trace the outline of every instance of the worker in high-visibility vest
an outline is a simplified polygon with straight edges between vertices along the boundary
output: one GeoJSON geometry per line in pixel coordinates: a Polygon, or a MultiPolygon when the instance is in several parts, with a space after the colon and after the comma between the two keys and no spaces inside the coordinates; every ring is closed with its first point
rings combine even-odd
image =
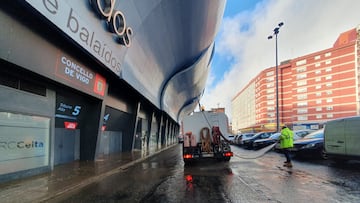
{"type": "Polygon", "coordinates": [[[291,156],[290,158],[290,153],[289,149],[293,147],[293,131],[291,131],[288,127],[284,126],[283,128],[282,126],[281,134],[279,138],[280,140],[280,147],[282,150],[286,158],[286,161],[284,162],[284,166],[288,167],[292,167],[291,156]]]}

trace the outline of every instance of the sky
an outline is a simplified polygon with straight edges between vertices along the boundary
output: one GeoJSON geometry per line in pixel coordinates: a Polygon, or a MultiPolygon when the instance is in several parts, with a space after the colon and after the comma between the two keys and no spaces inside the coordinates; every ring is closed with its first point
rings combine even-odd
{"type": "Polygon", "coordinates": [[[199,103],[207,110],[219,107],[225,108],[225,111],[231,122],[231,100],[256,76],[263,70],[271,67],[275,67],[276,63],[275,50],[275,38],[268,40],[268,36],[274,34],[273,30],[281,22],[285,23],[280,29],[278,36],[278,59],[279,63],[286,60],[295,58],[326,49],[331,48],[340,34],[351,29],[355,28],[360,25],[360,0],[227,0],[223,19],[219,30],[215,40],[215,53],[212,60],[210,72],[204,94],[199,103]]]}

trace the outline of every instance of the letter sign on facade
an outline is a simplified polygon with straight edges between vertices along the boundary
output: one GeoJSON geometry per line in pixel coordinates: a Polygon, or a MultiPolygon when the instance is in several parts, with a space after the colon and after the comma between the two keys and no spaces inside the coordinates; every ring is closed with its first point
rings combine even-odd
{"type": "Polygon", "coordinates": [[[114,5],[115,7],[116,0],[92,0],[90,1],[92,6],[99,15],[101,18],[106,19],[110,31],[117,35],[118,42],[123,45],[127,47],[130,47],[131,43],[130,36],[132,35],[132,31],[131,27],[126,27],[126,20],[124,15],[121,11],[115,10],[114,9],[114,5]]]}

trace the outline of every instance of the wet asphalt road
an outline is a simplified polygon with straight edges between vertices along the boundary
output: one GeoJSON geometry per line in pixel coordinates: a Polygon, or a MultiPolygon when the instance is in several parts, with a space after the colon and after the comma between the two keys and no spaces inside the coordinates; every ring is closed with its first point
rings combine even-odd
{"type": "Polygon", "coordinates": [[[79,190],[68,193],[50,202],[355,202],[360,202],[360,177],[360,162],[350,162],[344,165],[336,165],[329,161],[319,160],[294,160],[294,167],[290,169],[282,167],[283,155],[273,152],[269,152],[257,159],[250,159],[262,153],[243,149],[232,145],[232,149],[236,155],[228,162],[204,161],[185,167],[181,155],[181,144],[130,167],[120,173],[108,177],[99,182],[87,186],[79,190]]]}

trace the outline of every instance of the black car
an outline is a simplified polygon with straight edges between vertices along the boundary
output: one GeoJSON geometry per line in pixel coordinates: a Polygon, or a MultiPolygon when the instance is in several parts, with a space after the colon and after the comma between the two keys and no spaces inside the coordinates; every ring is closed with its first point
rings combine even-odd
{"type": "Polygon", "coordinates": [[[296,141],[294,141],[294,146],[291,150],[291,151],[295,156],[302,157],[316,157],[324,159],[326,159],[326,154],[324,148],[324,133],[323,129],[321,129],[307,135],[303,138],[300,139],[296,141]]]}
{"type": "Polygon", "coordinates": [[[279,137],[281,133],[275,133],[273,134],[269,137],[268,138],[255,140],[253,143],[253,149],[258,149],[268,146],[277,142],[278,142],[279,137]]]}
{"type": "Polygon", "coordinates": [[[258,133],[257,133],[252,136],[251,137],[242,139],[242,143],[243,147],[248,149],[252,149],[253,145],[253,143],[255,140],[268,138],[273,134],[276,132],[260,132],[258,133]]]}

